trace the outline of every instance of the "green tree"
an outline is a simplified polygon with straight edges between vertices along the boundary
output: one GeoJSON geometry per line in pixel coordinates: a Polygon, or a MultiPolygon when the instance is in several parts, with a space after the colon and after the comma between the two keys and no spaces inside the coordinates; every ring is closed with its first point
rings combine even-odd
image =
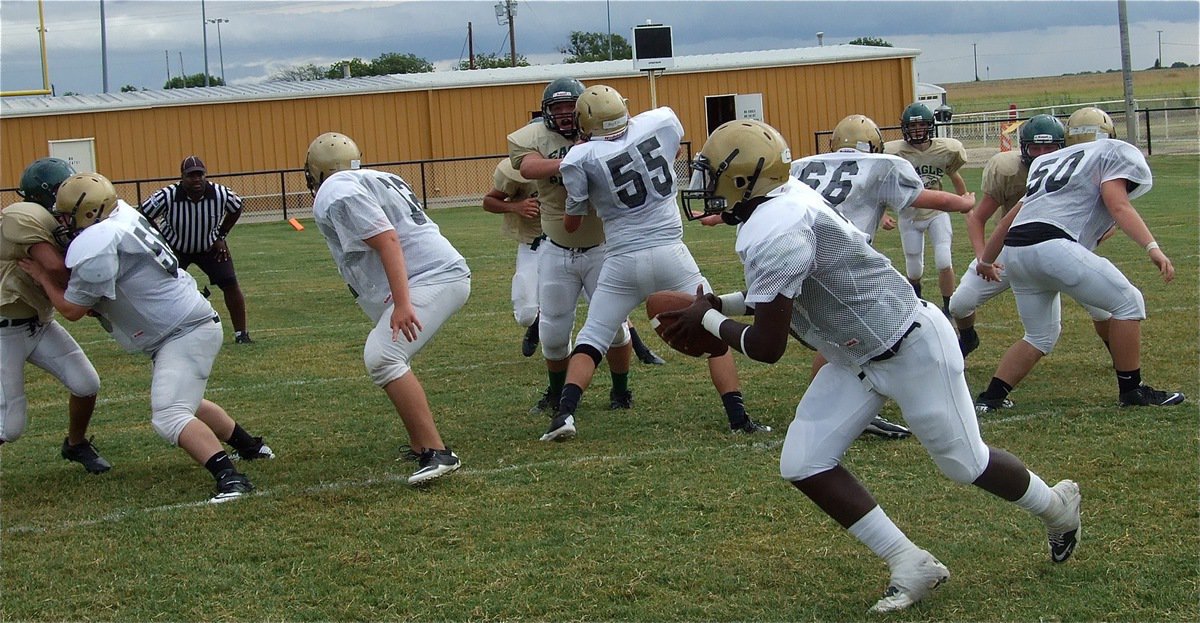
{"type": "Polygon", "coordinates": [[[143,88],[141,89],[135,86],[130,84],[126,84],[120,88],[120,92],[124,93],[127,92],[135,92],[141,90],[147,90],[143,88]]]}
{"type": "MultiPolygon", "coordinates": [[[[475,55],[475,69],[481,69],[502,68],[512,66],[510,56],[506,54],[501,56],[493,53],[486,53],[475,55]]],[[[516,66],[521,67],[529,66],[530,64],[524,55],[518,54],[516,66]]],[[[464,59],[459,62],[456,68],[458,70],[469,70],[469,60],[464,59]]]]}
{"type": "Polygon", "coordinates": [[[882,47],[894,47],[891,43],[881,38],[875,37],[859,37],[850,41],[849,44],[882,47]]]}
{"type": "Polygon", "coordinates": [[[558,48],[559,52],[568,55],[563,62],[572,63],[610,60],[609,47],[611,43],[611,60],[632,59],[633,55],[632,47],[626,39],[618,34],[611,34],[596,32],[571,31],[570,40],[567,46],[558,48]]]}
{"type": "Polygon", "coordinates": [[[288,67],[277,71],[268,78],[268,81],[277,82],[304,81],[325,79],[326,69],[310,63],[305,65],[300,65],[288,67]]]}
{"type": "MultiPolygon", "coordinates": [[[[205,86],[204,72],[201,72],[181,77],[179,76],[173,77],[164,84],[164,89],[171,89],[201,87],[205,86]]],[[[221,86],[225,84],[220,78],[209,74],[209,86],[221,86]]]]}

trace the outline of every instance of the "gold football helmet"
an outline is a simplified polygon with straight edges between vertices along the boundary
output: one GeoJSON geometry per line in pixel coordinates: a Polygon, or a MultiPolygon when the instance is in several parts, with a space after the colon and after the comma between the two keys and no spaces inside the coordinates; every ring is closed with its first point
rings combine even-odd
{"type": "Polygon", "coordinates": [[[710,136],[691,166],[699,173],[699,179],[693,188],[682,192],[686,212],[691,212],[691,201],[702,202],[704,214],[717,214],[734,209],[750,199],[761,197],[785,183],[789,178],[791,155],[789,147],[780,133],[770,125],[754,120],[737,120],[723,123],[710,136]]]}
{"type": "Polygon", "coordinates": [[[362,153],[354,141],[347,136],[334,132],[328,132],[315,138],[308,148],[305,165],[305,176],[308,188],[314,194],[322,183],[331,175],[339,171],[360,169],[362,153]]]}
{"type": "Polygon", "coordinates": [[[629,116],[626,99],[613,88],[603,85],[595,85],[585,89],[576,101],[575,114],[575,125],[584,140],[594,137],[602,138],[618,136],[624,132],[628,124],[629,116]]]}
{"type": "Polygon", "coordinates": [[[56,195],[55,214],[58,219],[72,235],[106,218],[116,206],[118,198],[114,187],[108,179],[98,173],[81,173],[67,178],[59,187],[56,195]]]}
{"type": "Polygon", "coordinates": [[[882,153],[884,140],[876,123],[865,115],[855,114],[844,118],[836,125],[831,136],[830,145],[832,151],[849,148],[866,153],[882,153]]]}
{"type": "Polygon", "coordinates": [[[1115,131],[1113,121],[1107,112],[1095,107],[1085,107],[1074,112],[1067,120],[1066,145],[1069,146],[1104,138],[1115,138],[1115,131]]]}

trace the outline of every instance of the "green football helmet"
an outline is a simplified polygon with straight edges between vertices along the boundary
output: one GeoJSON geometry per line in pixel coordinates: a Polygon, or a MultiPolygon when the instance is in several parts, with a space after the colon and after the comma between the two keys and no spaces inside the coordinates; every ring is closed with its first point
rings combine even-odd
{"type": "Polygon", "coordinates": [[[48,210],[53,210],[57,188],[68,178],[76,173],[73,167],[67,162],[57,158],[50,157],[39,159],[30,164],[21,175],[17,192],[24,199],[41,205],[48,210]]]}
{"type": "Polygon", "coordinates": [[[900,122],[903,137],[905,141],[912,145],[918,145],[930,142],[934,136],[936,124],[933,112],[925,105],[919,102],[911,104],[905,108],[901,115],[900,122]]]}
{"type": "Polygon", "coordinates": [[[1040,114],[1031,118],[1020,127],[1019,134],[1019,139],[1022,162],[1028,167],[1036,157],[1029,152],[1029,146],[1037,144],[1051,144],[1061,148],[1066,146],[1065,131],[1064,127],[1060,121],[1051,115],[1045,114],[1040,114]]]}
{"type": "Polygon", "coordinates": [[[551,111],[551,107],[555,104],[566,102],[574,104],[585,90],[583,85],[579,80],[572,78],[559,78],[552,81],[545,87],[541,104],[542,119],[546,127],[568,138],[574,139],[578,131],[575,126],[574,109],[554,115],[551,111]]]}

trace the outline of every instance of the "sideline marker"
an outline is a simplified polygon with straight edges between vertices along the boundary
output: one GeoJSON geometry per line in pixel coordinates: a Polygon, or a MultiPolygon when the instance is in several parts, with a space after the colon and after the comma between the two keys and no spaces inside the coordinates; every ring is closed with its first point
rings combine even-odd
{"type": "Polygon", "coordinates": [[[288,220],[288,223],[297,231],[302,231],[306,228],[294,217],[288,220]]]}

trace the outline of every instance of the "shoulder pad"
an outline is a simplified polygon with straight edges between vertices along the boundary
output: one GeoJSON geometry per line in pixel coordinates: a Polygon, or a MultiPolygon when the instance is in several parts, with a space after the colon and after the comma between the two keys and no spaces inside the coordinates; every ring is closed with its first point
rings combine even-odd
{"type": "Polygon", "coordinates": [[[54,230],[59,224],[45,208],[38,204],[30,202],[19,202],[11,205],[0,211],[0,233],[5,241],[13,244],[30,245],[42,242],[47,242],[58,245],[53,235],[54,230]]]}

